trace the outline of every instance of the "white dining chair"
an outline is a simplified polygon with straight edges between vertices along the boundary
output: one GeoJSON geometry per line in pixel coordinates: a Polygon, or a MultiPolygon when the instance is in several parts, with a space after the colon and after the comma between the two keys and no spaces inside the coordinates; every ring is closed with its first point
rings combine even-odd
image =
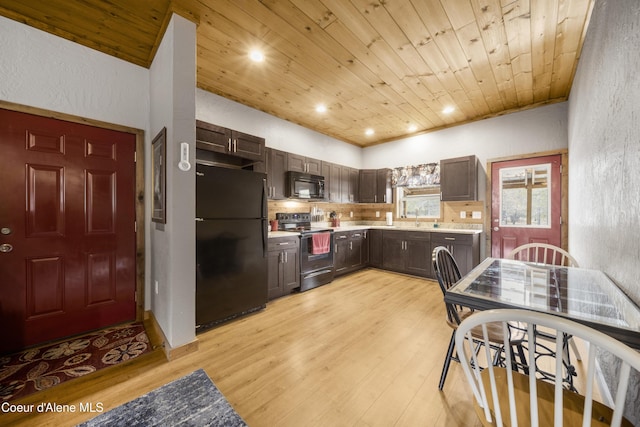
{"type": "MultiPolygon", "coordinates": [[[[577,260],[569,253],[563,249],[554,245],[543,243],[529,243],[517,247],[508,254],[506,258],[534,263],[555,265],[579,268],[577,260]]],[[[574,340],[570,337],[569,343],[575,355],[577,360],[581,360],[581,355],[574,340]]]]}
{"type": "MultiPolygon", "coordinates": [[[[601,426],[633,425],[623,415],[631,371],[640,372],[640,353],[611,337],[584,325],[558,316],[519,309],[501,309],[477,312],[463,320],[456,331],[456,346],[460,362],[474,395],[477,413],[484,426],[560,426],[564,425],[601,426]],[[533,330],[536,326],[556,330],[555,346],[557,355],[562,355],[563,334],[569,334],[580,338],[588,343],[588,355],[582,363],[587,363],[583,394],[571,392],[563,388],[561,375],[557,375],[554,384],[539,380],[533,375],[528,376],[512,370],[509,354],[505,356],[506,367],[496,367],[489,364],[482,371],[478,367],[478,356],[466,344],[473,330],[482,329],[484,340],[488,342],[489,337],[487,325],[502,324],[503,342],[508,344],[507,324],[515,320],[526,322],[530,339],[534,341],[528,349],[530,359],[535,357],[535,336],[533,330]],[[607,363],[611,363],[615,356],[621,361],[614,384],[618,386],[611,394],[614,402],[611,408],[593,399],[596,368],[596,356],[602,351],[608,352],[607,363]]],[[[555,368],[559,373],[563,368],[562,356],[555,358],[555,368]]],[[[505,345],[505,352],[510,353],[510,345],[505,345]]]]}
{"type": "Polygon", "coordinates": [[[512,259],[535,263],[547,264],[571,267],[579,267],[578,263],[574,257],[562,248],[553,245],[542,243],[529,243],[517,247],[510,252],[507,256],[508,259],[512,259]]]}

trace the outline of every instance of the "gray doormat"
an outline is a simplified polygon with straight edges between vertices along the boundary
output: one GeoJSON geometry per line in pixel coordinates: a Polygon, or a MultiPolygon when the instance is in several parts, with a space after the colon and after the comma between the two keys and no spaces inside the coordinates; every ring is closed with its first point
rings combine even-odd
{"type": "Polygon", "coordinates": [[[176,380],[79,425],[88,427],[101,426],[214,426],[234,427],[247,426],[243,419],[238,415],[202,369],[200,369],[186,376],[176,380]]]}

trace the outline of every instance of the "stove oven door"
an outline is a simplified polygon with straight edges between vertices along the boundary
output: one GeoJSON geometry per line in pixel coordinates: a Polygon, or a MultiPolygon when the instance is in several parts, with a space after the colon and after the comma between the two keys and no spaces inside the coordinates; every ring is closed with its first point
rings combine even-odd
{"type": "Polygon", "coordinates": [[[300,256],[301,274],[301,285],[300,290],[304,291],[332,282],[334,275],[333,262],[334,236],[331,232],[330,239],[329,252],[324,254],[312,254],[312,233],[301,234],[300,256]]]}
{"type": "Polygon", "coordinates": [[[330,237],[329,252],[322,254],[312,254],[312,235],[315,233],[304,233],[301,236],[300,255],[301,269],[302,274],[333,267],[333,258],[334,238],[333,233],[330,233],[330,237]]]}

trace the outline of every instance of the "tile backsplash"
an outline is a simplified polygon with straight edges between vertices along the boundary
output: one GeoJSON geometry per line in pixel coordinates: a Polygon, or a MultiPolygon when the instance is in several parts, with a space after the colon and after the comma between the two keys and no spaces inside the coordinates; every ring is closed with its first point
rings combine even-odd
{"type": "MultiPolygon", "coordinates": [[[[275,219],[275,212],[293,213],[298,212],[311,212],[314,207],[324,215],[324,220],[329,221],[330,212],[335,211],[342,221],[384,221],[387,212],[393,212],[394,222],[415,222],[415,218],[396,218],[394,204],[366,203],[336,203],[289,200],[270,200],[268,204],[269,212],[269,219],[275,219]]],[[[486,213],[483,201],[475,201],[471,202],[442,202],[441,217],[438,222],[444,224],[483,224],[486,213]],[[473,218],[473,212],[480,212],[480,218],[473,218]],[[463,211],[465,218],[460,218],[463,211]]],[[[433,220],[419,219],[423,222],[436,222],[433,220]]]]}

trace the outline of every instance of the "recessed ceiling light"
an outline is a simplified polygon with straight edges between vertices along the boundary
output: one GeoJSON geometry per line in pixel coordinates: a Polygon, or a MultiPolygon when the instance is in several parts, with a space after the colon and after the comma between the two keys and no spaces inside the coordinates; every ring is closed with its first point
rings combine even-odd
{"type": "Polygon", "coordinates": [[[251,50],[249,54],[250,59],[255,62],[263,62],[265,58],[263,53],[261,51],[257,50],[251,50]]]}
{"type": "Polygon", "coordinates": [[[415,132],[417,130],[417,126],[414,124],[412,124],[408,126],[408,132],[415,132]]]}
{"type": "Polygon", "coordinates": [[[376,132],[373,129],[369,128],[365,130],[365,134],[368,136],[370,136],[374,134],[376,132]]]}
{"type": "Polygon", "coordinates": [[[445,114],[449,114],[451,113],[456,109],[453,106],[447,106],[441,111],[445,114]]]}
{"type": "Polygon", "coordinates": [[[316,112],[321,113],[323,113],[327,111],[326,105],[320,104],[316,106],[316,112]]]}

